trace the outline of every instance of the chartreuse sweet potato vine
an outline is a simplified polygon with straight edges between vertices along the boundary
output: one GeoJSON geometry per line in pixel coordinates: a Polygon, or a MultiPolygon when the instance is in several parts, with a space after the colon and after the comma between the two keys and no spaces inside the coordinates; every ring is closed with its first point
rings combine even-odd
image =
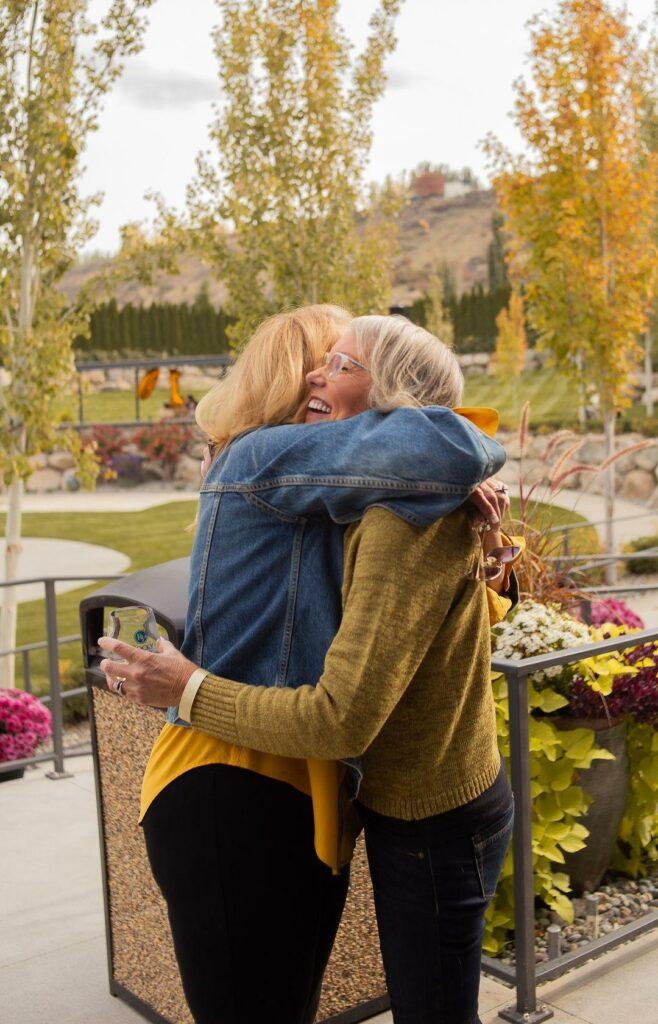
{"type": "MultiPolygon", "coordinates": [[[[560,869],[565,854],[583,849],[589,832],[580,819],[586,814],[590,799],[578,784],[579,773],[598,759],[614,759],[614,755],[597,745],[595,731],[585,728],[562,730],[547,716],[567,706],[570,702],[562,691],[568,686],[567,674],[550,676],[546,673],[530,678],[528,684],[530,715],[530,766],[532,809],[532,840],[536,896],[568,922],[573,921],[573,907],[569,898],[570,884],[568,875],[560,869]]],[[[651,726],[631,726],[631,757],[640,779],[634,783],[622,831],[628,853],[624,868],[638,870],[638,861],[658,859],[654,811],[658,792],[658,756],[658,744],[651,726]]],[[[484,949],[490,955],[498,955],[509,940],[513,924],[513,861],[510,847],[503,869],[496,896],[488,910],[484,949]]],[[[615,677],[635,674],[637,667],[628,665],[616,654],[592,656],[574,666],[575,674],[584,679],[592,690],[604,698],[611,693],[615,677]]],[[[509,732],[508,682],[504,675],[494,672],[492,680],[496,709],[499,747],[509,766],[510,749],[509,732]]],[[[593,640],[600,635],[593,630],[593,640]]]]}

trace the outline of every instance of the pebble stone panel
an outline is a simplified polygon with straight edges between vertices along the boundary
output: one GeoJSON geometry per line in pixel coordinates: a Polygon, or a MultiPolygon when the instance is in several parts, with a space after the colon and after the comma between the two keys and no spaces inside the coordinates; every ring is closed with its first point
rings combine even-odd
{"type": "MultiPolygon", "coordinates": [[[[152,709],[138,708],[95,686],[91,689],[100,768],[113,956],[114,980],[172,1024],[193,1024],[181,987],[171,941],[165,904],[151,876],[141,830],[137,825],[141,781],[150,750],[163,722],[161,713],[152,709]]],[[[371,888],[362,837],[353,860],[350,891],[334,949],[325,977],[318,1023],[385,995],[386,990],[379,950],[371,888]]]]}

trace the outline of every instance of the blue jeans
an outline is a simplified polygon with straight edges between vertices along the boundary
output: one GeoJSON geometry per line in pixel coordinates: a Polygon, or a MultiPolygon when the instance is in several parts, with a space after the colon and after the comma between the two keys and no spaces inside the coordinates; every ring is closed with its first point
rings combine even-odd
{"type": "Polygon", "coordinates": [[[478,1003],[481,955],[485,911],[495,891],[512,832],[514,811],[511,793],[504,804],[460,834],[448,828],[446,837],[441,836],[441,814],[420,822],[406,822],[384,817],[362,807],[367,852],[372,880],[382,956],[395,1024],[479,1024],[478,1003]]]}

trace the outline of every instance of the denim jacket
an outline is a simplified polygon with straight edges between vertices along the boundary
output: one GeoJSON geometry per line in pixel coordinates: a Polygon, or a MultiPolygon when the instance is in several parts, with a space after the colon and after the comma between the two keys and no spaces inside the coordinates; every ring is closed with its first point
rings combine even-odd
{"type": "MultiPolygon", "coordinates": [[[[191,558],[189,604],[182,650],[187,657],[215,674],[256,685],[296,686],[318,683],[326,653],[340,624],[344,525],[359,519],[369,506],[379,505],[417,525],[428,524],[456,509],[479,483],[496,472],[505,463],[505,450],[466,419],[443,406],[418,409],[401,408],[387,414],[370,411],[342,421],[260,428],[240,436],[216,458],[201,487],[197,530],[191,558]]],[[[170,708],[167,720],[181,724],[176,708],[170,708]]]]}

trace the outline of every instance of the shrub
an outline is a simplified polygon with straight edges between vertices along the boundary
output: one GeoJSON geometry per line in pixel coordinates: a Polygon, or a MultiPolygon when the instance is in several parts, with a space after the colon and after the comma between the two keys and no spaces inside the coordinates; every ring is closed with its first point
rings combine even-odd
{"type": "Polygon", "coordinates": [[[0,762],[19,760],[31,757],[40,742],[49,738],[51,734],[51,715],[47,708],[35,697],[28,693],[14,689],[5,689],[0,692],[0,762]]]}
{"type": "MultiPolygon", "coordinates": [[[[655,557],[650,557],[639,559],[629,559],[626,565],[629,573],[638,575],[658,572],[658,552],[655,557]]],[[[625,550],[638,552],[653,548],[658,549],[658,535],[653,535],[635,539],[625,546],[625,550]]]]}
{"type": "Polygon", "coordinates": [[[125,435],[121,429],[112,425],[96,424],[86,433],[86,437],[101,465],[100,478],[104,480],[116,479],[117,474],[114,465],[114,459],[124,451],[126,444],[125,435]]]}
{"type": "Polygon", "coordinates": [[[643,620],[634,612],[629,607],[625,601],[612,598],[608,598],[591,602],[591,624],[596,627],[602,626],[607,623],[628,627],[632,629],[644,629],[645,625],[643,620]]]}
{"type": "Polygon", "coordinates": [[[133,441],[149,460],[160,463],[165,473],[172,479],[181,456],[193,438],[193,431],[185,425],[164,422],[153,426],[138,429],[133,436],[133,441]]]}

